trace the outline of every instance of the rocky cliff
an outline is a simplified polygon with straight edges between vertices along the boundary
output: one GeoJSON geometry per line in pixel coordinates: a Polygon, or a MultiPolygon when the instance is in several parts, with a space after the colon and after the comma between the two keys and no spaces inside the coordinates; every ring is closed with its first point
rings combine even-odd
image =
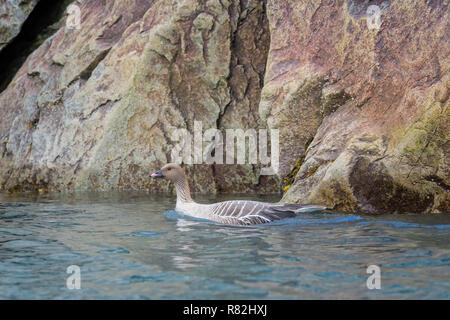
{"type": "Polygon", "coordinates": [[[2,1],[0,4],[0,51],[19,34],[23,24],[36,5],[38,0],[25,1],[23,0],[11,0],[9,1],[2,1]]]}
{"type": "MultiPolygon", "coordinates": [[[[43,38],[17,69],[7,67],[15,61],[11,52],[2,59],[1,77],[7,80],[0,95],[0,189],[9,191],[34,190],[95,190],[128,189],[171,191],[169,183],[149,180],[148,174],[170,160],[174,129],[185,128],[192,133],[196,121],[201,121],[204,129],[278,129],[280,133],[280,169],[277,176],[260,175],[260,165],[217,165],[198,164],[186,166],[194,192],[277,192],[284,188],[283,202],[325,203],[338,210],[371,212],[431,212],[448,211],[450,207],[449,76],[449,1],[398,1],[230,0],[138,0],[116,1],[85,0],[72,2],[80,11],[80,28],[64,22],[68,17],[59,10],[59,22],[49,21],[55,32],[42,31],[34,37],[43,38]]],[[[12,38],[1,29],[2,51],[16,52],[12,38]]],[[[5,25],[10,17],[0,16],[0,25],[5,25]]]]}

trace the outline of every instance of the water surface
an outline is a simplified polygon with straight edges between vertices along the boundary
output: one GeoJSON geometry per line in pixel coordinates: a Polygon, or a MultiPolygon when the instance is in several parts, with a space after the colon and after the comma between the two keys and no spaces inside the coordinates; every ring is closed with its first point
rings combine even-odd
{"type": "MultiPolygon", "coordinates": [[[[295,218],[264,225],[245,227],[228,226],[182,216],[173,210],[175,197],[133,192],[116,193],[82,193],[67,195],[0,195],[0,299],[450,299],[450,215],[391,215],[375,216],[321,212],[300,214],[295,218]],[[72,264],[81,268],[81,290],[70,290],[66,287],[67,269],[72,264]],[[370,275],[365,272],[369,265],[378,265],[381,270],[381,289],[369,290],[365,284],[370,275]]],[[[259,196],[204,196],[196,198],[205,203],[234,198],[268,201],[277,201],[277,197],[259,196]]]]}

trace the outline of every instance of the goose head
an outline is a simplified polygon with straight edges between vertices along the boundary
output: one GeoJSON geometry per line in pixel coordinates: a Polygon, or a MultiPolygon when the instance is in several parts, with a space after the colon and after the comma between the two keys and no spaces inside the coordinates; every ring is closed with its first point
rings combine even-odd
{"type": "Polygon", "coordinates": [[[164,166],[159,170],[151,175],[152,178],[166,178],[171,181],[175,183],[180,180],[184,180],[185,177],[183,169],[177,164],[175,163],[169,163],[164,166]]]}
{"type": "Polygon", "coordinates": [[[193,201],[190,195],[190,188],[183,170],[178,164],[174,163],[169,163],[164,166],[159,170],[151,175],[152,178],[166,178],[175,184],[176,191],[177,195],[177,201],[184,202],[193,202],[193,201]]]}

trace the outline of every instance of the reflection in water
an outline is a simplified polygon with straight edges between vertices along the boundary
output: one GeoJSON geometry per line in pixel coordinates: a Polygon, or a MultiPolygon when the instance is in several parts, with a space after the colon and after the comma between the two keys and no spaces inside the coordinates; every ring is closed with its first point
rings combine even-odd
{"type": "Polygon", "coordinates": [[[189,227],[194,226],[200,224],[200,222],[188,220],[181,218],[179,219],[177,219],[176,224],[177,227],[177,231],[182,232],[188,232],[193,230],[193,229],[189,227]]]}
{"type": "MultiPolygon", "coordinates": [[[[176,255],[173,255],[173,260],[175,267],[182,270],[185,269],[192,268],[197,266],[196,261],[190,256],[194,253],[195,249],[193,249],[192,245],[188,244],[184,244],[180,246],[180,253],[176,255]]],[[[181,218],[176,221],[177,231],[180,232],[189,232],[193,230],[191,226],[197,225],[201,222],[186,220],[181,218]]]]}
{"type": "MultiPolygon", "coordinates": [[[[287,298],[300,299],[421,298],[449,299],[450,295],[450,221],[449,215],[387,215],[383,216],[345,215],[332,212],[308,214],[270,224],[245,227],[227,226],[208,221],[189,218],[173,211],[175,198],[135,192],[117,193],[83,193],[59,195],[0,196],[0,298],[25,299],[47,298],[54,299],[86,298],[161,299],[191,298],[196,299],[266,299],[287,298]],[[72,291],[65,288],[66,268],[70,265],[77,265],[81,267],[82,290],[72,291]],[[382,276],[382,290],[368,290],[365,285],[368,275],[365,268],[372,264],[380,265],[382,276]]],[[[231,197],[204,196],[200,199],[203,203],[227,200],[231,197]]],[[[258,200],[273,201],[278,199],[254,197],[258,200]]]]}

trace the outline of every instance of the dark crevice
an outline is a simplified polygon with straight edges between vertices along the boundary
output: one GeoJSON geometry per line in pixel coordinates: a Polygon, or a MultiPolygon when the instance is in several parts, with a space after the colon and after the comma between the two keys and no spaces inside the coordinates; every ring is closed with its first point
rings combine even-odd
{"type": "MultiPolygon", "coordinates": [[[[266,9],[266,0],[252,4],[245,0],[233,2],[228,8],[228,14],[230,18],[230,32],[229,36],[231,53],[229,69],[229,74],[226,80],[229,93],[230,100],[220,111],[216,120],[216,126],[223,134],[223,145],[226,145],[226,136],[224,131],[230,124],[230,118],[238,116],[240,108],[247,108],[248,115],[241,119],[244,131],[248,129],[265,127],[258,115],[257,107],[260,101],[260,97],[264,84],[265,70],[269,53],[270,39],[269,24],[266,9]]],[[[231,170],[222,164],[213,164],[212,167],[215,186],[217,192],[235,192],[239,189],[242,193],[248,190],[264,190],[269,185],[272,190],[272,182],[265,179],[258,179],[264,183],[259,185],[252,179],[245,178],[239,183],[230,183],[227,174],[239,175],[244,173],[250,176],[257,176],[258,166],[252,166],[253,173],[237,163],[231,170]]]]}
{"type": "Polygon", "coordinates": [[[32,52],[38,48],[41,44],[58,30],[57,22],[63,17],[66,8],[73,0],[40,0],[24,23],[19,34],[6,46],[0,52],[0,93],[5,90],[27,58],[32,52]]]}
{"type": "Polygon", "coordinates": [[[91,76],[95,68],[102,62],[109,52],[111,48],[108,49],[100,53],[89,65],[86,69],[81,72],[80,77],[82,79],[87,81],[91,76]]]}
{"type": "Polygon", "coordinates": [[[450,190],[450,186],[446,184],[444,180],[439,177],[435,175],[429,175],[425,177],[425,180],[432,182],[433,182],[443,189],[447,191],[449,191],[450,190]]]}

